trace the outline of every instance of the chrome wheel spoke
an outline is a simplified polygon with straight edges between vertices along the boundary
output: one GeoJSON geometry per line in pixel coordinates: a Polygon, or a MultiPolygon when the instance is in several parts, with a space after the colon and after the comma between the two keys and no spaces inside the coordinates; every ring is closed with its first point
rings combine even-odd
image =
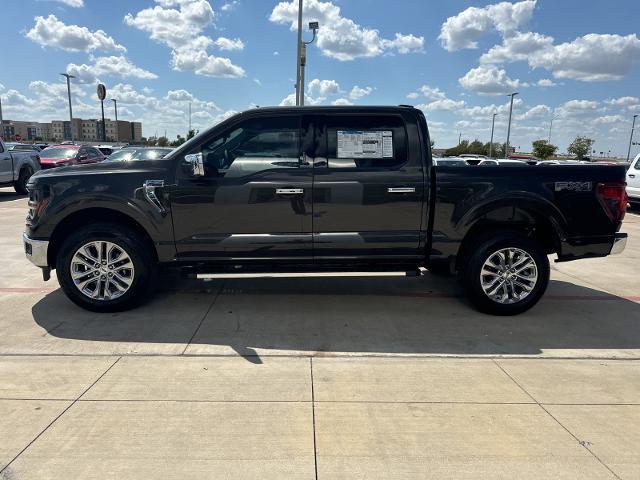
{"type": "Polygon", "coordinates": [[[128,253],[119,245],[109,241],[92,241],[79,248],[72,258],[70,265],[70,275],[77,288],[86,296],[93,299],[103,301],[113,300],[125,294],[130,288],[135,277],[134,263],[128,253]]]}
{"type": "Polygon", "coordinates": [[[486,295],[494,301],[503,304],[513,304],[519,302],[530,294],[537,284],[538,276],[537,266],[532,256],[524,250],[517,248],[504,248],[493,253],[487,258],[481,269],[480,276],[481,287],[486,295]]]}

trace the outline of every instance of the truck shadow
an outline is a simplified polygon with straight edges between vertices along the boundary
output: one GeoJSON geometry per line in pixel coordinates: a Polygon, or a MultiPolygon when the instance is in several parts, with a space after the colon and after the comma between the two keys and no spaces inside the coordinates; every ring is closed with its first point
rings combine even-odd
{"type": "Polygon", "coordinates": [[[14,201],[15,200],[26,199],[26,195],[17,194],[13,189],[9,190],[0,190],[0,202],[14,201]]]}
{"type": "MultiPolygon", "coordinates": [[[[563,350],[563,356],[574,350],[615,350],[640,348],[640,303],[599,291],[560,281],[552,281],[545,298],[532,310],[517,317],[497,317],[480,314],[464,300],[455,280],[427,275],[421,278],[296,278],[250,279],[198,282],[164,278],[165,284],[150,303],[132,311],[115,314],[96,314],[82,310],[69,302],[60,289],[48,294],[32,307],[34,321],[54,337],[99,342],[123,342],[141,345],[135,351],[144,352],[144,344],[189,344],[188,354],[230,354],[234,351],[250,360],[259,362],[259,355],[300,353],[322,355],[349,353],[373,354],[536,355],[551,350],[563,350]]],[[[122,351],[113,343],[114,354],[122,351]]]]}

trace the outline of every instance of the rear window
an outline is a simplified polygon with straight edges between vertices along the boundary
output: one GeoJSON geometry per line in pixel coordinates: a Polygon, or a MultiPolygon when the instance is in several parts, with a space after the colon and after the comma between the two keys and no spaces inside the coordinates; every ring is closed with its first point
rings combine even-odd
{"type": "Polygon", "coordinates": [[[45,158],[52,158],[63,159],[70,158],[74,157],[77,153],[79,149],[67,148],[48,148],[43,151],[41,156],[45,158]]]}
{"type": "Polygon", "coordinates": [[[408,159],[405,124],[399,116],[338,116],[326,118],[326,136],[327,140],[326,153],[329,168],[382,169],[392,169],[402,166],[408,159]]]}

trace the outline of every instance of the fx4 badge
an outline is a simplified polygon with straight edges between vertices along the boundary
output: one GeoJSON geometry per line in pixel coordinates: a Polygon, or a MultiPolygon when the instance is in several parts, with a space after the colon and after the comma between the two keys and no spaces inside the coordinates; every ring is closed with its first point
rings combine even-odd
{"type": "Polygon", "coordinates": [[[592,191],[592,182],[555,182],[555,192],[564,191],[572,191],[576,192],[587,191],[592,191]]]}

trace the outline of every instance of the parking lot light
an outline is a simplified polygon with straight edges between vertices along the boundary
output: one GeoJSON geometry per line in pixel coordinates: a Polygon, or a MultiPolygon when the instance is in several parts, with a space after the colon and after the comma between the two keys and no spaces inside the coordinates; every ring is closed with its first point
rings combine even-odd
{"type": "Polygon", "coordinates": [[[636,114],[633,116],[633,120],[631,132],[629,145],[627,157],[627,162],[628,164],[630,159],[631,147],[632,145],[634,132],[636,119],[636,118],[640,115],[636,114]]]}

